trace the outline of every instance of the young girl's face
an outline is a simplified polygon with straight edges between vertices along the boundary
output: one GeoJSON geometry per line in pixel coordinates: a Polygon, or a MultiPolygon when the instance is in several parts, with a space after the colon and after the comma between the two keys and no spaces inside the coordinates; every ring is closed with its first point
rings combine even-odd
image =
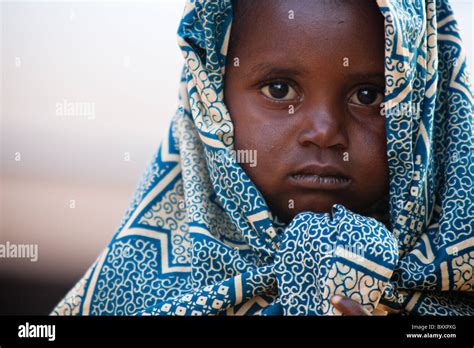
{"type": "Polygon", "coordinates": [[[384,90],[384,29],[383,18],[374,0],[354,1],[314,0],[276,0],[268,1],[234,0],[234,15],[225,76],[225,102],[233,119],[236,149],[257,150],[257,166],[241,163],[244,169],[263,194],[271,210],[287,223],[301,211],[329,212],[334,204],[338,203],[356,212],[362,212],[381,200],[388,193],[388,169],[386,153],[385,119],[380,113],[384,90]]]}

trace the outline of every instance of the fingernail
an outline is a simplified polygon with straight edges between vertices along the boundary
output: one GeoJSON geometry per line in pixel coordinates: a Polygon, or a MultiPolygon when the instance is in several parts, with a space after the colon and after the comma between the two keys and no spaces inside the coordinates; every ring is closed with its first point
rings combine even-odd
{"type": "Polygon", "coordinates": [[[331,300],[334,303],[332,304],[337,304],[341,302],[342,298],[342,296],[338,295],[334,295],[331,300]]]}

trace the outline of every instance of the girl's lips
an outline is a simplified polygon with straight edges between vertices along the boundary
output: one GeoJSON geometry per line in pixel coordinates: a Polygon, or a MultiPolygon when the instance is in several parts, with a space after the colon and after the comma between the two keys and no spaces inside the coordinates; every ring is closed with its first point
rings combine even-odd
{"type": "Polygon", "coordinates": [[[297,186],[309,189],[324,190],[339,190],[347,188],[351,183],[351,179],[346,177],[333,175],[323,175],[304,173],[299,173],[297,174],[292,174],[290,177],[290,181],[297,186]]]}

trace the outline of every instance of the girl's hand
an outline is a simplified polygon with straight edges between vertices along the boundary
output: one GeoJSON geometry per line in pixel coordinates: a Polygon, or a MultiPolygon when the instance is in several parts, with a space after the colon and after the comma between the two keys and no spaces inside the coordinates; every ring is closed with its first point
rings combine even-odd
{"type": "Polygon", "coordinates": [[[362,305],[348,298],[339,295],[335,295],[330,300],[334,307],[344,315],[347,316],[371,316],[372,314],[365,309],[362,305]]]}

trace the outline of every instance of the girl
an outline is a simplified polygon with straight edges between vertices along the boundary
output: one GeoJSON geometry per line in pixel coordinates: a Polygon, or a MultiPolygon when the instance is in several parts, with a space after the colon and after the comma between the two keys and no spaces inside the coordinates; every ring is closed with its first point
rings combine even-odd
{"type": "Polygon", "coordinates": [[[179,44],[185,58],[179,106],[166,137],[138,187],[134,200],[108,247],[52,313],[64,315],[310,315],[403,313],[449,315],[474,315],[472,270],[474,266],[472,120],[472,97],[464,52],[448,0],[395,0],[359,1],[292,0],[264,1],[238,0],[188,0],[178,34],[179,44]],[[235,157],[236,150],[256,154],[252,163],[235,157]]]}

